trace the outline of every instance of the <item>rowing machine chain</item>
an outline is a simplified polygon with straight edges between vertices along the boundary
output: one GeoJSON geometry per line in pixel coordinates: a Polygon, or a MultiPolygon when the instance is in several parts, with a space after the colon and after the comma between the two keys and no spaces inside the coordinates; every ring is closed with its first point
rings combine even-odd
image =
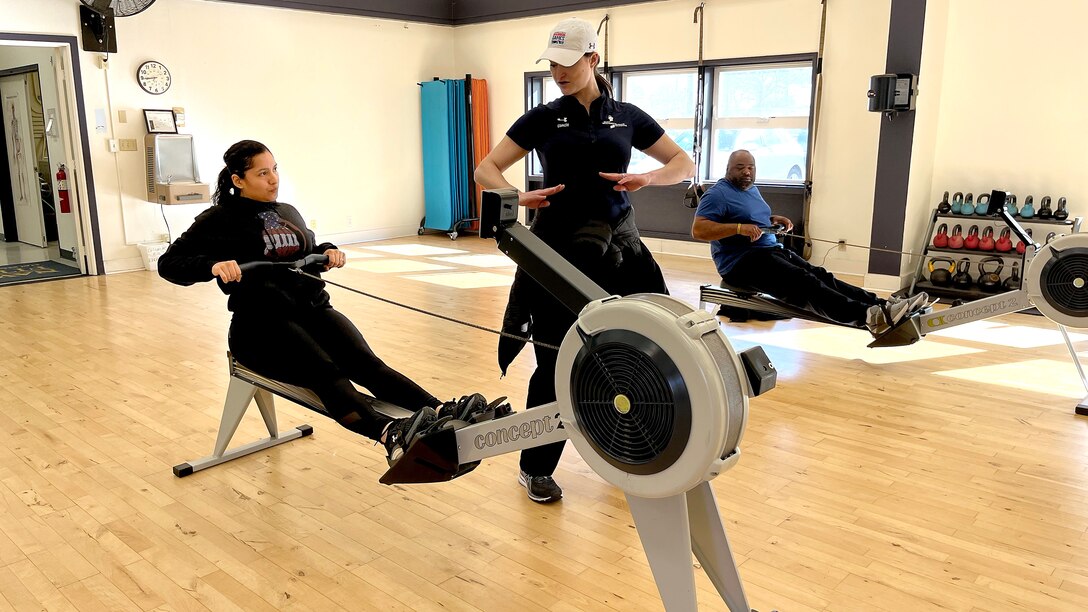
{"type": "Polygon", "coordinates": [[[529,339],[502,331],[432,312],[369,293],[322,278],[299,269],[294,269],[300,274],[357,294],[419,313],[476,329],[492,333],[500,336],[530,343],[537,346],[558,351],[558,346],[529,339]]]}

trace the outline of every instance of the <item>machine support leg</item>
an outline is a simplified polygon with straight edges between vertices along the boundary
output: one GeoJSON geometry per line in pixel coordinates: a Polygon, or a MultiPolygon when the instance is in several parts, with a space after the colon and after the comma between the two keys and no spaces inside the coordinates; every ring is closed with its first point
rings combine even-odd
{"type": "Polygon", "coordinates": [[[705,481],[686,493],[691,533],[692,549],[710,579],[730,610],[750,610],[749,606],[731,550],[710,483],[705,481]]]}
{"type": "Polygon", "coordinates": [[[671,612],[698,612],[698,605],[692,557],[693,550],[726,603],[731,612],[750,612],[709,483],[704,482],[687,493],[663,498],[645,498],[627,494],[626,498],[637,528],[665,609],[671,612]]]}
{"type": "MultiPolygon", "coordinates": [[[[1078,356],[1067,331],[1067,329],[1064,325],[1058,324],[1058,326],[1079,376],[1086,393],[1088,393],[1088,377],[1086,377],[1078,356]]],[[[1088,416],[1088,396],[1087,396],[1079,402],[1075,409],[1075,414],[1088,416]]]]}

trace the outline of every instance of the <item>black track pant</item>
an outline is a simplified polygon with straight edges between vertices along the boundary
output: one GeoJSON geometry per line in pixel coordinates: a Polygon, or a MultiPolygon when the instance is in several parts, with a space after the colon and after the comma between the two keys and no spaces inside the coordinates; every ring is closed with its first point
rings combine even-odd
{"type": "Polygon", "coordinates": [[[864,324],[868,307],[883,302],[877,296],[865,290],[838,280],[823,268],[814,266],[792,251],[782,248],[761,248],[752,250],[741,258],[722,280],[739,287],[752,288],[775,297],[793,306],[811,311],[834,321],[850,325],[864,324]]]}
{"type": "Polygon", "coordinates": [[[346,317],[329,306],[293,311],[290,319],[272,314],[234,316],[231,323],[229,345],[233,355],[242,364],[263,376],[312,390],[321,400],[329,414],[347,428],[374,440],[379,440],[384,429],[391,419],[374,411],[370,398],[357,390],[352,381],[362,386],[378,399],[411,410],[441,404],[436,398],[402,374],[386,365],[371,349],[357,328],[346,317]]]}
{"type": "MultiPolygon", "coordinates": [[[[637,240],[638,247],[625,249],[623,264],[616,268],[595,270],[583,265],[582,270],[608,292],[615,295],[628,295],[636,293],[668,293],[661,270],[644,244],[637,240]]],[[[576,315],[534,281],[527,279],[527,289],[531,296],[530,306],[533,324],[532,340],[558,346],[576,319],[576,315]]],[[[533,345],[538,366],[529,381],[526,406],[532,408],[555,401],[555,370],[557,351],[533,345]]],[[[548,476],[553,473],[560,459],[565,441],[528,449],[521,453],[520,468],[531,476],[548,476]]]]}

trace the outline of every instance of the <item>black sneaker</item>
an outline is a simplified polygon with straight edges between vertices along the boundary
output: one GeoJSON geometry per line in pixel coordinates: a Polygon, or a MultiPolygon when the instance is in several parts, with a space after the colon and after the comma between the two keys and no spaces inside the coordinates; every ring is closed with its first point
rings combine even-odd
{"type": "Polygon", "coordinates": [[[430,407],[424,407],[409,417],[395,420],[388,428],[384,444],[386,448],[388,464],[392,465],[406,450],[415,437],[427,431],[438,418],[434,409],[430,407]]]}
{"type": "Polygon", "coordinates": [[[533,501],[539,503],[549,503],[557,501],[561,499],[563,494],[562,490],[555,482],[551,476],[530,476],[524,471],[519,471],[518,483],[526,488],[528,497],[533,501]]]}
{"type": "Polygon", "coordinates": [[[475,414],[483,410],[487,407],[487,401],[485,397],[475,392],[474,394],[463,396],[459,399],[446,402],[438,408],[437,413],[439,418],[449,417],[458,420],[467,421],[475,414]]]}
{"type": "Polygon", "coordinates": [[[508,399],[504,395],[489,403],[483,395],[477,393],[467,396],[463,396],[458,400],[452,400],[443,404],[437,411],[440,420],[456,419],[470,423],[476,423],[507,416],[513,412],[509,404],[504,401],[508,399]]]}

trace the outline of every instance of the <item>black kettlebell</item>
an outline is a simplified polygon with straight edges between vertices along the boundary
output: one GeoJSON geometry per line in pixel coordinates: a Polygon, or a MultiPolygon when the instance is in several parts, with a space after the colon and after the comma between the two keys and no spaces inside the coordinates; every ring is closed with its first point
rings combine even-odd
{"type": "Polygon", "coordinates": [[[1018,290],[1021,286],[1021,279],[1019,273],[1019,262],[1014,261],[1012,265],[1011,276],[1005,280],[1003,285],[1006,291],[1018,290]]]}
{"type": "Polygon", "coordinates": [[[956,264],[952,259],[945,257],[934,257],[928,263],[928,267],[930,274],[929,280],[934,286],[947,287],[952,284],[952,273],[956,268],[956,264]],[[935,266],[939,261],[943,265],[940,267],[935,266]]]}
{"type": "Polygon", "coordinates": [[[978,262],[978,268],[980,273],[978,283],[982,290],[991,293],[996,293],[1002,290],[1000,275],[1004,267],[1002,258],[997,257],[987,257],[978,262]],[[996,269],[989,269],[991,264],[996,264],[996,269]]]}
{"type": "Polygon", "coordinates": [[[1061,221],[1066,220],[1069,216],[1067,209],[1067,205],[1066,198],[1063,196],[1058,199],[1057,211],[1056,209],[1053,214],[1054,219],[1061,221]]]}
{"type": "Polygon", "coordinates": [[[951,208],[951,204],[949,202],[949,191],[944,191],[942,201],[937,205],[937,209],[938,213],[942,214],[946,214],[950,212],[951,208]]]}
{"type": "Polygon", "coordinates": [[[1049,219],[1053,217],[1053,213],[1050,204],[1050,198],[1044,198],[1042,203],[1040,207],[1036,213],[1039,219],[1049,219]]]}
{"type": "Polygon", "coordinates": [[[954,287],[961,289],[969,289],[973,283],[973,280],[969,272],[971,265],[971,259],[966,257],[961,259],[957,265],[957,271],[952,279],[954,287]]]}

